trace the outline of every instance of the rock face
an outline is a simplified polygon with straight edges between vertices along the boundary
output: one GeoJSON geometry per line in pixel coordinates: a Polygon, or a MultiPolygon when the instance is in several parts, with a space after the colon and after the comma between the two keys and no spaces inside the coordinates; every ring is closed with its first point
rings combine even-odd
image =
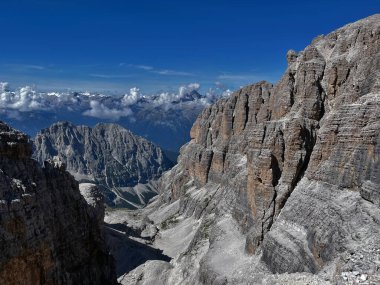
{"type": "MultiPolygon", "coordinates": [[[[59,122],[46,129],[42,130],[35,138],[35,148],[34,157],[41,163],[56,156],[66,164],[68,170],[78,181],[95,183],[99,185],[106,197],[107,205],[129,206],[128,201],[132,199],[128,196],[138,195],[128,189],[140,183],[146,183],[150,180],[157,178],[172,165],[159,147],[144,139],[133,134],[129,131],[116,124],[99,124],[92,128],[85,126],[76,126],[68,122],[59,122]]],[[[155,194],[148,190],[142,204],[155,194]]]]}
{"type": "Polygon", "coordinates": [[[114,272],[113,259],[109,254],[100,227],[103,222],[93,217],[93,212],[81,195],[78,188],[78,184],[70,174],[64,170],[64,166],[56,162],[46,162],[43,169],[36,161],[31,159],[32,151],[32,146],[27,136],[0,122],[0,252],[0,279],[2,284],[116,284],[116,276],[114,272]]]}
{"type": "Polygon", "coordinates": [[[282,281],[269,273],[294,273],[295,279],[318,281],[321,276],[326,283],[342,284],[349,277],[343,272],[358,271],[357,277],[369,282],[380,282],[380,270],[377,264],[380,256],[380,65],[380,15],[375,15],[316,39],[301,53],[291,51],[287,53],[288,68],[277,85],[261,82],[241,89],[203,111],[191,129],[191,141],[181,149],[178,164],[161,179],[161,203],[157,211],[149,214],[149,218],[158,223],[166,219],[180,221],[171,226],[179,231],[182,220],[197,219],[191,242],[182,246],[182,253],[176,257],[176,266],[169,274],[165,268],[168,281],[175,277],[185,283],[191,283],[192,277],[202,284],[276,284],[292,284],[286,275],[282,281]],[[177,212],[163,218],[162,212],[177,204],[177,212]],[[193,266],[193,262],[200,262],[200,267],[193,266]]]}
{"type": "Polygon", "coordinates": [[[79,189],[81,194],[84,198],[92,211],[92,217],[93,217],[101,224],[103,223],[105,215],[104,198],[104,197],[97,185],[89,183],[82,183],[80,184],[79,185],[79,189]]]}

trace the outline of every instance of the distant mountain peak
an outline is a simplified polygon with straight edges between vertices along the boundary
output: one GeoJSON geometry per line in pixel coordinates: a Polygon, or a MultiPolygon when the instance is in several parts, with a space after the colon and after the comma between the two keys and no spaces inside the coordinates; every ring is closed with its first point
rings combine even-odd
{"type": "Polygon", "coordinates": [[[151,180],[156,179],[166,170],[170,168],[172,164],[160,148],[144,138],[135,135],[130,131],[115,123],[102,123],[96,124],[93,128],[83,125],[77,126],[67,121],[60,121],[39,132],[34,140],[35,144],[34,158],[42,164],[47,160],[52,159],[57,156],[67,166],[67,170],[80,182],[87,182],[94,183],[100,186],[106,196],[108,205],[125,205],[122,189],[126,187],[133,187],[140,183],[146,183],[151,180]]]}

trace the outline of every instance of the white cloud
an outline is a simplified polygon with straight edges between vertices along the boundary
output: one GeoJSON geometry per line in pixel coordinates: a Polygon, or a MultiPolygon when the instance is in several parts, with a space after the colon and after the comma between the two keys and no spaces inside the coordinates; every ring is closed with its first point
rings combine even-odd
{"type": "Polygon", "coordinates": [[[118,74],[90,74],[91,77],[93,77],[107,79],[113,79],[124,78],[128,78],[132,77],[132,75],[118,74]]]}
{"type": "Polygon", "coordinates": [[[0,91],[1,93],[8,92],[10,91],[9,87],[9,83],[7,82],[0,82],[0,91]]]}
{"type": "Polygon", "coordinates": [[[148,70],[149,71],[155,69],[151,66],[145,65],[136,65],[136,69],[137,68],[144,70],[148,70]]]}
{"type": "Polygon", "coordinates": [[[115,108],[110,108],[99,102],[95,100],[91,100],[90,103],[90,109],[83,112],[83,115],[88,116],[94,117],[102,119],[106,119],[114,121],[118,121],[121,117],[127,117],[132,115],[132,111],[128,108],[119,109],[115,108]]]}
{"type": "Polygon", "coordinates": [[[232,91],[226,87],[227,86],[219,81],[217,81],[213,84],[215,85],[207,91],[205,96],[211,101],[215,100],[215,98],[223,97],[222,98],[228,97],[234,92],[232,91]]]}
{"type": "Polygon", "coordinates": [[[2,65],[12,70],[17,71],[24,71],[28,72],[33,71],[42,71],[48,69],[45,67],[40,65],[26,64],[6,64],[2,65]]]}
{"type": "Polygon", "coordinates": [[[127,106],[132,105],[136,103],[138,103],[137,102],[141,96],[140,91],[137,87],[134,87],[130,89],[130,93],[129,94],[125,94],[121,101],[122,105],[127,106]]]}
{"type": "Polygon", "coordinates": [[[129,64],[130,67],[133,67],[139,69],[144,70],[148,72],[157,74],[161,75],[176,76],[194,76],[194,74],[192,73],[181,71],[172,70],[168,69],[158,69],[152,66],[146,65],[139,65],[129,64]]]}
{"type": "Polygon", "coordinates": [[[88,92],[75,93],[71,92],[47,92],[45,93],[37,92],[31,87],[27,86],[15,91],[10,91],[8,83],[4,82],[0,84],[0,113],[10,118],[20,118],[23,112],[32,112],[38,110],[47,110],[59,112],[79,112],[86,116],[115,121],[119,120],[123,117],[128,117],[133,120],[133,113],[131,108],[137,104],[139,108],[143,108],[147,110],[154,108],[160,108],[165,111],[184,108],[202,107],[214,102],[221,96],[228,96],[231,92],[227,89],[215,88],[204,95],[198,95],[194,96],[190,93],[194,91],[200,92],[200,83],[191,83],[186,85],[180,86],[176,92],[164,92],[154,95],[143,95],[137,87],[131,88],[129,92],[123,96],[111,96],[88,92]]]}
{"type": "Polygon", "coordinates": [[[0,97],[0,108],[9,109],[15,109],[21,112],[46,109],[49,107],[45,103],[45,99],[43,95],[35,92],[33,88],[29,86],[24,87],[19,90],[15,92],[10,92],[8,83],[2,83],[0,87],[1,92],[0,97]]]}
{"type": "Polygon", "coordinates": [[[228,89],[227,89],[223,91],[220,96],[224,98],[227,97],[228,97],[234,92],[232,90],[228,89]]]}
{"type": "Polygon", "coordinates": [[[186,86],[181,86],[179,89],[179,96],[182,97],[187,94],[193,91],[198,91],[200,88],[200,84],[198,83],[191,83],[186,86]]]}
{"type": "Polygon", "coordinates": [[[34,65],[25,65],[23,66],[25,69],[40,70],[44,70],[45,68],[44,66],[34,65]]]}
{"type": "Polygon", "coordinates": [[[258,76],[254,74],[223,74],[218,76],[218,79],[223,80],[245,80],[254,81],[258,79],[258,76]]]}
{"type": "Polygon", "coordinates": [[[152,70],[152,72],[158,74],[162,75],[179,76],[194,76],[194,74],[187,72],[171,70],[164,69],[166,70],[152,70]]]}
{"type": "Polygon", "coordinates": [[[191,88],[193,90],[198,90],[200,88],[200,84],[198,83],[190,83],[188,86],[188,88],[191,88]]]}
{"type": "Polygon", "coordinates": [[[18,110],[2,109],[0,107],[0,114],[5,116],[9,118],[10,119],[22,120],[22,116],[21,116],[20,112],[16,111],[18,110]]]}
{"type": "Polygon", "coordinates": [[[151,105],[155,106],[159,106],[165,110],[176,109],[181,108],[185,105],[200,105],[205,106],[209,104],[211,98],[205,97],[198,99],[192,100],[192,99],[184,101],[183,99],[193,91],[197,91],[201,88],[199,83],[191,83],[187,85],[180,86],[177,93],[169,92],[162,92],[156,96],[151,101],[151,105]]]}

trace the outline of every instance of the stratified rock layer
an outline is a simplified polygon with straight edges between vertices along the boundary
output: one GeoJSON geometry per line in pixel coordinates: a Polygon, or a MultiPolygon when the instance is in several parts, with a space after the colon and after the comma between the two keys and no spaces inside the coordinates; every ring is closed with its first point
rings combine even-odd
{"type": "MultiPolygon", "coordinates": [[[[178,165],[164,175],[161,184],[161,197],[168,203],[179,199],[178,216],[200,219],[201,223],[192,241],[177,259],[176,276],[181,272],[185,283],[196,277],[199,283],[210,284],[241,283],[266,284],[260,273],[289,273],[306,272],[320,275],[328,281],[339,283],[348,278],[343,272],[358,271],[357,277],[376,283],[380,280],[380,270],[376,263],[380,256],[380,59],[380,15],[376,15],[346,26],[326,36],[317,37],[302,53],[291,51],[287,53],[288,67],[284,75],[276,85],[262,82],[245,87],[203,111],[191,129],[191,142],[182,148],[178,165]],[[253,256],[250,262],[244,254],[237,258],[241,234],[245,239],[245,254],[253,256]],[[230,231],[236,231],[230,216],[238,223],[241,233],[234,238],[230,231]],[[202,264],[198,269],[189,265],[196,260],[202,264]],[[230,261],[230,267],[223,266],[230,261]]],[[[149,217],[154,220],[158,214],[151,213],[149,217]]]]}
{"type": "Polygon", "coordinates": [[[103,222],[96,218],[93,211],[80,194],[78,184],[70,174],[64,170],[64,165],[53,162],[46,162],[43,169],[36,161],[31,159],[32,147],[27,136],[0,122],[0,270],[0,283],[5,285],[34,284],[116,284],[116,279],[112,258],[108,252],[100,228],[103,222]]]}
{"type": "MultiPolygon", "coordinates": [[[[166,158],[161,149],[150,142],[136,135],[116,124],[99,124],[92,128],[85,126],[76,126],[68,122],[59,122],[41,131],[35,139],[35,148],[34,157],[41,163],[56,156],[67,165],[67,169],[78,181],[97,183],[105,195],[107,204],[111,205],[128,206],[126,201],[132,200],[131,193],[122,188],[135,186],[139,183],[146,183],[150,180],[158,178],[161,174],[171,166],[171,162],[166,158]]],[[[148,193],[146,200],[155,195],[155,193],[148,193]]]]}

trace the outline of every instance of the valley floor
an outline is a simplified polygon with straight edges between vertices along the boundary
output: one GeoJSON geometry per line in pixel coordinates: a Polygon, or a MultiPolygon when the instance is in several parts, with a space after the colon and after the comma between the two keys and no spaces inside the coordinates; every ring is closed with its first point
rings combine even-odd
{"type": "Polygon", "coordinates": [[[241,234],[237,224],[231,216],[227,214],[213,225],[213,231],[218,231],[218,240],[214,241],[211,248],[207,233],[202,237],[194,237],[199,234],[199,230],[207,231],[201,219],[197,219],[193,216],[187,217],[178,214],[179,208],[179,201],[158,207],[158,201],[154,201],[145,208],[136,210],[120,209],[107,210],[105,218],[105,225],[107,242],[116,260],[116,269],[119,283],[125,284],[207,284],[207,274],[221,276],[216,278],[213,284],[309,284],[332,284],[308,273],[272,275],[260,261],[260,256],[251,256],[245,253],[245,236],[241,234]],[[197,245],[193,246],[195,240],[197,245]]]}

